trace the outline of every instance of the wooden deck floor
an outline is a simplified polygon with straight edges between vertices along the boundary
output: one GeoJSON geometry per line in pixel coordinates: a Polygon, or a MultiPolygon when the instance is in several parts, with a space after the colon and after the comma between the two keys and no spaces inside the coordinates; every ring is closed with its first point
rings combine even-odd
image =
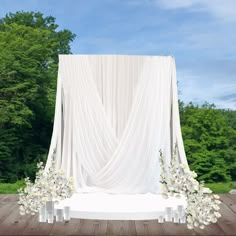
{"type": "Polygon", "coordinates": [[[38,215],[32,216],[22,216],[19,214],[17,202],[18,198],[17,195],[7,194],[0,194],[0,235],[236,235],[236,195],[224,194],[220,194],[221,200],[223,201],[220,212],[222,216],[217,223],[209,225],[204,230],[198,229],[191,230],[187,229],[186,224],[179,224],[169,223],[159,224],[157,220],[143,221],[112,221],[90,220],[71,219],[68,223],[58,223],[50,224],[38,222],[38,215]]]}

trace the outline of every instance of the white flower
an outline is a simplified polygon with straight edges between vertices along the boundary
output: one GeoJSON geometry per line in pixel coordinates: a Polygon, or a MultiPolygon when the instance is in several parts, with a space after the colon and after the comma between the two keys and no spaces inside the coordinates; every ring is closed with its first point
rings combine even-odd
{"type": "Polygon", "coordinates": [[[209,222],[208,221],[204,221],[204,225],[209,225],[209,222]]]}
{"type": "Polygon", "coordinates": [[[216,199],[220,199],[221,198],[217,195],[215,194],[212,196],[216,199]]]}
{"type": "Polygon", "coordinates": [[[219,205],[219,204],[223,203],[219,200],[215,200],[215,203],[219,205]]]}
{"type": "Polygon", "coordinates": [[[203,193],[212,193],[212,191],[208,188],[204,187],[203,189],[203,193]]]}
{"type": "Polygon", "coordinates": [[[193,225],[191,224],[187,224],[187,228],[189,229],[193,229],[193,225]]]}
{"type": "Polygon", "coordinates": [[[217,218],[216,217],[212,217],[211,221],[212,223],[216,223],[217,222],[217,218]]]}
{"type": "Polygon", "coordinates": [[[217,205],[213,205],[213,208],[217,211],[221,208],[217,205]]]}
{"type": "Polygon", "coordinates": [[[72,196],[75,189],[72,188],[73,184],[73,179],[71,176],[68,180],[61,171],[57,171],[54,165],[46,172],[43,167],[42,163],[38,163],[39,170],[36,174],[36,178],[34,183],[31,182],[29,178],[25,178],[26,186],[24,190],[22,188],[18,189],[19,197],[18,205],[20,204],[19,210],[21,215],[29,214],[34,215],[42,205],[44,205],[48,200],[53,198],[62,200],[68,197],[72,196]]]}
{"type": "Polygon", "coordinates": [[[188,166],[184,163],[181,163],[180,166],[182,169],[186,169],[187,167],[188,166]]]}
{"type": "Polygon", "coordinates": [[[222,215],[218,212],[214,212],[215,216],[218,218],[222,217],[220,216],[222,215]]]}
{"type": "Polygon", "coordinates": [[[193,223],[193,218],[190,216],[187,217],[187,222],[189,223],[193,223]]]}
{"type": "Polygon", "coordinates": [[[168,189],[170,190],[168,191],[173,191],[174,189],[173,185],[172,187],[171,185],[168,189]]]}
{"type": "Polygon", "coordinates": [[[196,178],[197,176],[197,174],[193,171],[192,170],[191,174],[193,178],[196,178]]]}
{"type": "Polygon", "coordinates": [[[161,194],[164,199],[167,199],[168,197],[169,196],[165,193],[163,193],[161,194]]]}
{"type": "Polygon", "coordinates": [[[160,180],[167,182],[163,190],[165,189],[163,197],[167,198],[174,195],[177,199],[181,195],[185,196],[187,201],[187,206],[186,210],[187,218],[187,224],[188,228],[198,227],[203,228],[211,222],[216,222],[218,217],[220,217],[220,213],[218,212],[220,203],[218,195],[208,195],[213,192],[208,188],[204,188],[204,181],[199,182],[195,179],[198,175],[193,171],[189,171],[187,164],[180,164],[182,171],[179,170],[178,161],[177,163],[176,155],[174,155],[169,168],[169,174],[165,169],[165,161],[162,154],[160,157],[160,163],[162,163],[160,176],[160,180]]]}
{"type": "Polygon", "coordinates": [[[194,223],[194,227],[198,227],[199,226],[199,222],[195,221],[194,223]]]}

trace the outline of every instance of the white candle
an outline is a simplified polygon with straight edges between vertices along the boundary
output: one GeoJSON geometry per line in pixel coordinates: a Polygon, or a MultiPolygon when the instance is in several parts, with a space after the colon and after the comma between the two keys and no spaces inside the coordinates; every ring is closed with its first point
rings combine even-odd
{"type": "Polygon", "coordinates": [[[180,223],[186,223],[186,215],[184,214],[180,219],[180,223]]]}
{"type": "Polygon", "coordinates": [[[68,221],[69,219],[70,221],[70,207],[69,206],[65,206],[64,209],[64,220],[68,221]]]}
{"type": "Polygon", "coordinates": [[[45,205],[41,206],[41,208],[39,210],[39,222],[46,222],[47,221],[46,218],[47,217],[46,214],[46,206],[45,205]]]}
{"type": "Polygon", "coordinates": [[[158,222],[161,223],[165,222],[164,221],[164,218],[161,214],[158,218],[158,222]]]}
{"type": "Polygon", "coordinates": [[[48,223],[53,223],[54,221],[54,202],[52,201],[47,201],[46,203],[47,217],[48,223]]]}
{"type": "Polygon", "coordinates": [[[63,222],[63,209],[56,209],[56,221],[59,222],[63,222]]]}
{"type": "Polygon", "coordinates": [[[172,211],[172,207],[166,207],[165,216],[165,220],[168,221],[172,221],[172,219],[173,215],[172,217],[173,212],[172,211]]]}
{"type": "Polygon", "coordinates": [[[174,214],[174,223],[179,223],[179,216],[178,211],[175,211],[174,214]]]}
{"type": "Polygon", "coordinates": [[[179,216],[183,216],[184,214],[184,209],[183,205],[179,205],[178,204],[177,209],[179,216]]]}

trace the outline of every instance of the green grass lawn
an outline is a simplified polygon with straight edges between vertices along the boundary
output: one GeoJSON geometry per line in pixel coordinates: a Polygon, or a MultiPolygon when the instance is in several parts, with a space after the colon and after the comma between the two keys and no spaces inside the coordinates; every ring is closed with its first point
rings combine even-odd
{"type": "Polygon", "coordinates": [[[0,183],[0,194],[16,194],[17,192],[17,188],[18,190],[21,186],[22,188],[25,187],[25,181],[23,180],[19,180],[21,181],[17,181],[16,183],[0,183]]]}
{"type": "MultiPolygon", "coordinates": [[[[205,186],[206,187],[210,188],[214,193],[227,193],[232,189],[236,189],[236,182],[229,182],[225,183],[206,183],[205,186]]],[[[17,189],[21,187],[25,187],[25,185],[24,180],[20,180],[15,183],[0,183],[0,194],[15,194],[17,193],[17,189]]]]}
{"type": "Polygon", "coordinates": [[[230,193],[228,192],[232,189],[236,189],[236,182],[227,182],[225,183],[205,183],[205,187],[207,187],[211,189],[214,193],[230,193]]]}

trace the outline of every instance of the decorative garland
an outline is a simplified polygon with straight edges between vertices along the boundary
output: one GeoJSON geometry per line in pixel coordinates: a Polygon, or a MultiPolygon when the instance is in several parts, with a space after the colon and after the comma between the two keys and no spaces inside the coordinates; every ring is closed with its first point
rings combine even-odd
{"type": "Polygon", "coordinates": [[[175,146],[173,157],[170,164],[169,169],[169,174],[167,175],[166,166],[161,149],[160,152],[160,164],[161,168],[160,181],[162,185],[162,189],[163,191],[162,196],[165,198],[172,196],[179,198],[183,195],[186,197],[187,203],[186,215],[187,225],[188,229],[193,229],[193,227],[198,227],[204,229],[206,225],[217,222],[217,218],[221,217],[221,214],[219,213],[221,201],[219,196],[211,193],[213,192],[208,188],[204,188],[204,181],[200,181],[200,183],[196,180],[197,174],[193,171],[189,170],[187,165],[183,164],[179,164],[177,160],[176,149],[177,146],[175,146]]]}
{"type": "MultiPolygon", "coordinates": [[[[29,214],[34,215],[39,211],[42,206],[46,204],[47,201],[52,201],[62,200],[68,198],[70,198],[75,190],[74,186],[74,182],[72,177],[66,178],[63,170],[56,171],[54,158],[53,158],[51,166],[48,171],[44,170],[43,162],[39,162],[37,165],[38,170],[36,174],[35,182],[34,183],[30,181],[29,177],[25,178],[26,186],[24,189],[20,188],[18,190],[19,199],[18,204],[20,205],[19,209],[21,215],[29,214]]],[[[55,153],[54,151],[53,156],[54,157],[55,153]]]]}

